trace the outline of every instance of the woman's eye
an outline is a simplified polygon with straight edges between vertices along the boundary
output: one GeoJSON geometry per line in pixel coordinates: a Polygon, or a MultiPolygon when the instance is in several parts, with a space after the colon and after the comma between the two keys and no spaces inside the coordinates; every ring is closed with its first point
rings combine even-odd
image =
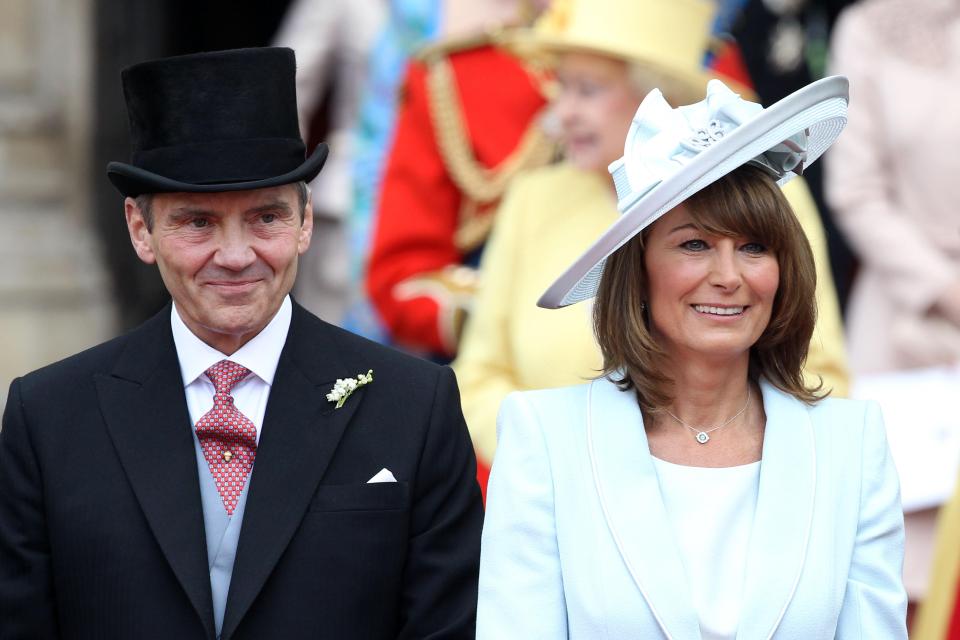
{"type": "Polygon", "coordinates": [[[748,253],[757,254],[761,254],[767,252],[767,247],[760,243],[754,242],[744,244],[742,249],[748,253]]]}
{"type": "Polygon", "coordinates": [[[598,84],[590,82],[584,82],[579,84],[579,90],[580,94],[586,97],[592,96],[600,92],[601,88],[598,84]]]}
{"type": "Polygon", "coordinates": [[[694,239],[683,242],[681,245],[681,247],[687,250],[694,251],[700,251],[705,250],[707,246],[706,242],[700,239],[694,239]]]}

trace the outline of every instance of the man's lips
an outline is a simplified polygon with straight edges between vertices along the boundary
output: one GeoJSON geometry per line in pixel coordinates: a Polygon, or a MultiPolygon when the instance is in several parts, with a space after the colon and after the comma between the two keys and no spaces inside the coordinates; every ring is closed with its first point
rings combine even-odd
{"type": "Polygon", "coordinates": [[[221,280],[209,281],[205,283],[206,285],[225,292],[242,292],[252,288],[260,282],[259,278],[251,280],[230,280],[232,281],[221,280]]]}

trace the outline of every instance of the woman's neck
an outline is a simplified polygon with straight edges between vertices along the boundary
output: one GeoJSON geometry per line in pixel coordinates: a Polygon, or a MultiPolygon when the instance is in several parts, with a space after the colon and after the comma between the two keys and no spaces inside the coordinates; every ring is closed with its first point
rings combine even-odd
{"type": "Polygon", "coordinates": [[[731,362],[684,361],[681,366],[668,367],[667,372],[674,382],[671,404],[659,411],[644,414],[644,422],[651,454],[663,460],[689,466],[717,467],[734,466],[757,461],[761,457],[765,417],[760,391],[749,382],[749,356],[731,362]],[[703,443],[697,441],[697,431],[709,431],[709,440],[703,443]]]}
{"type": "Polygon", "coordinates": [[[673,388],[673,401],[667,409],[688,424],[699,426],[708,427],[723,423],[741,409],[747,397],[749,364],[749,357],[743,357],[732,363],[723,364],[707,361],[684,362],[683,366],[670,368],[669,374],[674,383],[673,388]]]}

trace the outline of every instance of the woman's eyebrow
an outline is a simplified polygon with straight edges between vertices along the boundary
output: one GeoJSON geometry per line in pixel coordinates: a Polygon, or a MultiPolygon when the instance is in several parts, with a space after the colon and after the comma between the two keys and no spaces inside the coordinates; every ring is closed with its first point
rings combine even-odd
{"type": "Polygon", "coordinates": [[[680,231],[688,229],[697,229],[693,223],[685,223],[674,228],[669,231],[667,235],[680,231]]]}

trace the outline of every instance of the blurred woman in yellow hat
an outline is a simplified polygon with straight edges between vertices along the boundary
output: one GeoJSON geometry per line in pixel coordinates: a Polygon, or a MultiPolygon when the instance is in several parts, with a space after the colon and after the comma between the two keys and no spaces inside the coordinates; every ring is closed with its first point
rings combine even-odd
{"type": "MultiPolygon", "coordinates": [[[[481,463],[490,464],[496,444],[496,414],[501,401],[511,391],[564,386],[581,382],[601,371],[603,360],[592,333],[590,311],[580,306],[547,313],[534,304],[553,276],[583,251],[618,217],[615,192],[606,167],[623,154],[623,141],[637,105],[649,90],[659,86],[673,105],[701,100],[709,74],[701,67],[709,42],[715,6],[704,0],[556,0],[531,32],[529,46],[547,58],[557,74],[559,89],[553,105],[553,121],[566,154],[563,162],[516,177],[505,196],[481,264],[480,289],[466,326],[459,354],[453,365],[461,388],[464,413],[481,463]]],[[[825,238],[817,210],[802,178],[790,182],[784,190],[814,249],[818,275],[819,317],[805,371],[815,386],[819,375],[835,395],[846,395],[847,375],[840,314],[828,263],[825,238]]],[[[730,84],[738,92],[748,94],[748,89],[730,84]]]]}

